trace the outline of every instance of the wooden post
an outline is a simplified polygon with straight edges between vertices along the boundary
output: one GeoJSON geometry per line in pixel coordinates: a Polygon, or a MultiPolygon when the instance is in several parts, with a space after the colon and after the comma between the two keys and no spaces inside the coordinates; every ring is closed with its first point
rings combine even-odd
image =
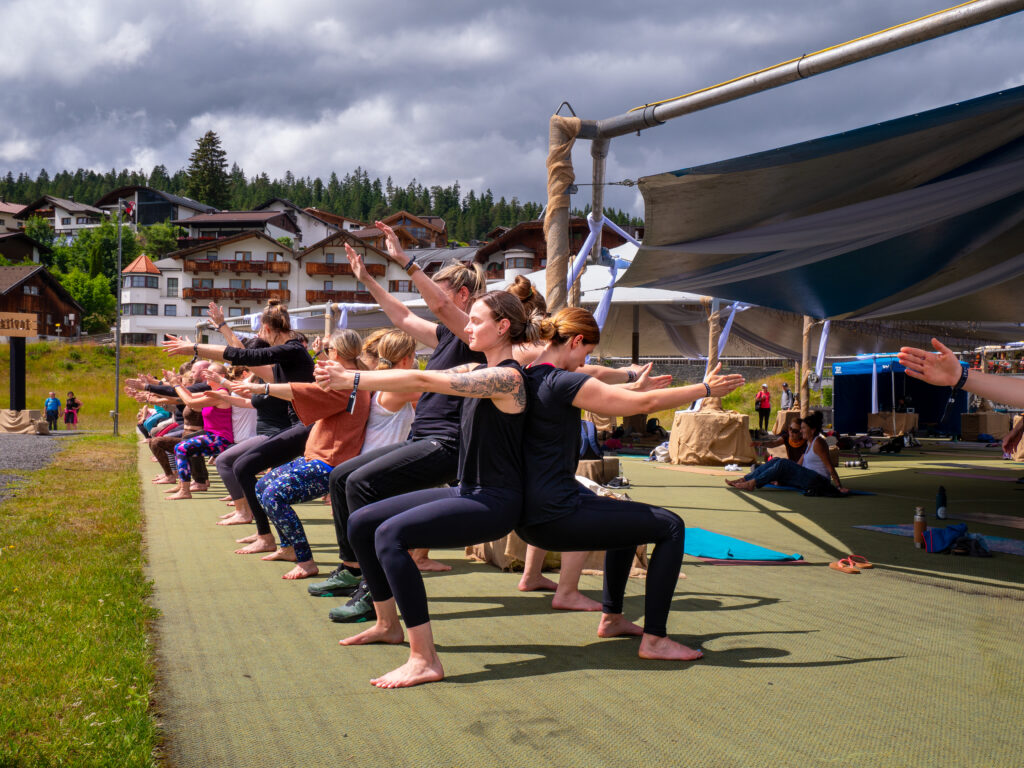
{"type": "Polygon", "coordinates": [[[800,368],[800,412],[801,418],[806,418],[809,412],[810,387],[809,382],[809,372],[811,368],[810,360],[811,330],[815,320],[806,314],[804,318],[802,342],[802,360],[800,368]]]}
{"type": "MultiPolygon", "coordinates": [[[[718,346],[721,333],[721,323],[720,300],[704,297],[703,301],[708,313],[708,327],[709,331],[708,350],[708,359],[706,374],[713,370],[719,361],[718,346]]],[[[702,400],[700,410],[722,411],[721,398],[715,397],[709,397],[702,400]]]]}
{"type": "Polygon", "coordinates": [[[22,337],[10,337],[10,409],[18,411],[26,409],[26,339],[22,337]]]}

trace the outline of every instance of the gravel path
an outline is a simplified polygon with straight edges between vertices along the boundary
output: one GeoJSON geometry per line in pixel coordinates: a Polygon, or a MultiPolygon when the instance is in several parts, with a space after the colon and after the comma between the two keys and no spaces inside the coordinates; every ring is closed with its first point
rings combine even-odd
{"type": "Polygon", "coordinates": [[[20,473],[41,468],[47,465],[58,450],[67,444],[67,439],[73,439],[74,435],[60,436],[53,436],[13,434],[0,434],[0,502],[13,495],[14,489],[5,486],[13,480],[17,480],[20,473]]]}

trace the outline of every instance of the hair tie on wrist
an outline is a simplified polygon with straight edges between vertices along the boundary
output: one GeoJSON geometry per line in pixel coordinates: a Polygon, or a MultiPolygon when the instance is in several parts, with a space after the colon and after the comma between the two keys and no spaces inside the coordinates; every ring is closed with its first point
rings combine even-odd
{"type": "Polygon", "coordinates": [[[708,383],[707,382],[703,382],[706,392],[705,398],[706,397],[710,397],[711,395],[711,389],[708,383]]]}
{"type": "Polygon", "coordinates": [[[631,369],[627,369],[627,381],[630,383],[637,381],[637,374],[635,370],[631,369]]]}

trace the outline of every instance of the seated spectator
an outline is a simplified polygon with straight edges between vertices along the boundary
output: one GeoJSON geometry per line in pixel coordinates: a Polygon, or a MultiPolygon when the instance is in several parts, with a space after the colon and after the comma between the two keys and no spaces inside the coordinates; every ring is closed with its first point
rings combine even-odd
{"type": "Polygon", "coordinates": [[[801,420],[801,433],[807,445],[799,461],[777,458],[757,467],[741,479],[727,480],[727,484],[738,490],[751,491],[773,482],[783,486],[794,487],[813,495],[842,495],[848,493],[848,489],[844,488],[830,458],[827,444],[822,433],[822,414],[818,411],[801,420]]]}
{"type": "Polygon", "coordinates": [[[764,447],[769,448],[785,446],[787,457],[790,461],[799,462],[806,448],[806,441],[802,434],[799,418],[793,418],[789,422],[782,433],[770,437],[758,443],[764,447]]]}

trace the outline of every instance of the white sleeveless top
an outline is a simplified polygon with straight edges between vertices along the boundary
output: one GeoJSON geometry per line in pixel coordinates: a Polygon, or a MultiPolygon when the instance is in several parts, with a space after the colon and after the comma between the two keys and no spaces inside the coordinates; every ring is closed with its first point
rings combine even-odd
{"type": "Polygon", "coordinates": [[[255,409],[231,406],[232,427],[235,445],[256,435],[257,423],[257,413],[255,409]]]}
{"type": "Polygon", "coordinates": [[[818,439],[824,440],[823,436],[819,434],[809,442],[803,455],[802,466],[815,472],[827,478],[831,478],[831,471],[814,451],[813,446],[818,439]]]}
{"type": "Polygon", "coordinates": [[[377,392],[372,399],[369,414],[367,421],[364,440],[360,454],[366,453],[377,448],[403,442],[407,439],[415,415],[415,411],[410,402],[406,402],[399,410],[392,412],[383,407],[378,401],[381,393],[377,392]]]}

